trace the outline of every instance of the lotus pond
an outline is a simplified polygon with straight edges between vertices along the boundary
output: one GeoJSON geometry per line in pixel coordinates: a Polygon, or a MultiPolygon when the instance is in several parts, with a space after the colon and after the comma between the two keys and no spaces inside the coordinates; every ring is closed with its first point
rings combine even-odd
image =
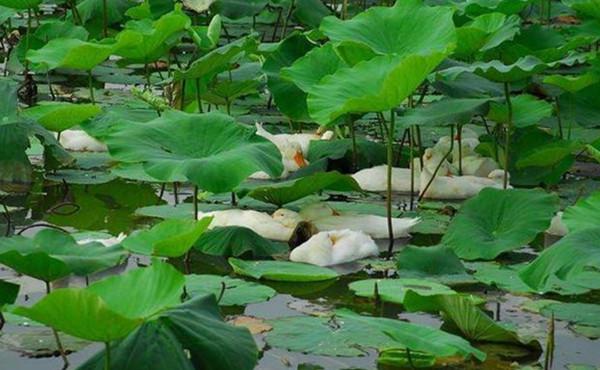
{"type": "Polygon", "coordinates": [[[600,2],[596,0],[181,0],[0,0],[0,321],[0,369],[173,369],[182,370],[303,369],[600,369],[600,73],[600,2]]]}

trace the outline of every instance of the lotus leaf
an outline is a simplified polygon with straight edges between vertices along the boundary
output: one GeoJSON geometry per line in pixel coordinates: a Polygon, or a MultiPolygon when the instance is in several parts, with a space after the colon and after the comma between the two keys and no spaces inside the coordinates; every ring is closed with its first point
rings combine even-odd
{"type": "Polygon", "coordinates": [[[337,273],[331,269],[307,264],[283,261],[246,261],[229,257],[229,262],[235,273],[244,276],[248,276],[257,279],[261,279],[277,281],[298,282],[313,282],[334,279],[338,277],[337,273]]]}
{"type": "Polygon", "coordinates": [[[253,257],[266,257],[286,252],[289,248],[285,245],[268,240],[262,237],[250,229],[243,227],[232,226],[230,227],[217,227],[205,233],[199,238],[195,244],[195,249],[207,254],[228,257],[239,257],[248,253],[253,257]]]}
{"type": "Polygon", "coordinates": [[[236,305],[241,306],[252,303],[256,303],[266,301],[273,297],[276,293],[275,289],[256,283],[246,281],[225,276],[209,275],[186,275],[186,288],[188,293],[193,297],[211,294],[218,298],[219,305],[228,306],[236,305]]]}
{"type": "Polygon", "coordinates": [[[444,285],[424,279],[398,278],[400,279],[370,279],[357,281],[350,284],[349,289],[353,291],[357,296],[374,298],[376,291],[382,301],[400,304],[403,304],[405,297],[407,291],[416,291],[425,296],[443,294],[457,294],[454,290],[444,285]]]}
{"type": "Polygon", "coordinates": [[[80,124],[89,119],[93,118],[101,112],[101,108],[93,104],[79,104],[51,102],[47,102],[28,109],[23,112],[23,115],[33,119],[49,130],[59,132],[80,124]]]}
{"type": "Polygon", "coordinates": [[[590,196],[580,200],[573,206],[567,208],[564,213],[563,220],[570,232],[571,231],[576,231],[583,230],[587,228],[593,228],[598,226],[598,220],[597,218],[600,213],[600,192],[595,192],[590,196]]]}

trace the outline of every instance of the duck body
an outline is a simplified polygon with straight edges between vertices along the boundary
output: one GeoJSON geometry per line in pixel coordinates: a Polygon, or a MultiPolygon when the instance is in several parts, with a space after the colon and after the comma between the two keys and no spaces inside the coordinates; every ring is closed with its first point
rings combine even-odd
{"type": "Polygon", "coordinates": [[[294,262],[301,262],[321,266],[330,266],[350,262],[379,254],[379,249],[371,237],[363,232],[346,229],[342,230],[324,231],[312,236],[309,240],[291,251],[290,260],[294,262]]]}
{"type": "Polygon", "coordinates": [[[562,212],[557,212],[555,216],[552,218],[550,226],[546,231],[546,233],[551,235],[558,236],[562,236],[560,237],[567,235],[569,231],[567,227],[564,223],[562,218],[563,216],[563,212],[561,211],[562,212]]]}
{"type": "MultiPolygon", "coordinates": [[[[500,170],[495,170],[490,173],[487,178],[472,176],[436,176],[423,196],[424,198],[433,199],[441,199],[454,200],[467,199],[477,195],[483,189],[487,187],[502,189],[503,185],[502,178],[504,171],[500,170]]],[[[421,195],[432,177],[431,172],[424,171],[421,177],[421,195]]]]}
{"type": "Polygon", "coordinates": [[[122,233],[119,234],[119,235],[115,237],[105,238],[90,238],[79,240],[78,239],[77,244],[82,245],[87,244],[93,242],[97,242],[103,245],[108,248],[118,244],[122,242],[127,236],[126,234],[122,233]]]}
{"type": "Polygon", "coordinates": [[[66,150],[78,152],[108,152],[107,146],[103,143],[94,138],[82,130],[73,130],[69,129],[61,132],[59,142],[66,150]]]}
{"type": "MultiPolygon", "coordinates": [[[[498,163],[493,159],[488,157],[484,157],[477,155],[470,155],[472,156],[462,157],[462,175],[474,176],[481,177],[487,177],[492,171],[500,169],[498,163]]],[[[459,163],[457,158],[457,160],[453,162],[453,167],[456,169],[454,174],[458,174],[459,163]]]]}
{"type": "MultiPolygon", "coordinates": [[[[385,191],[387,188],[387,165],[381,165],[361,170],[354,174],[352,176],[363,190],[376,192],[385,191]]],[[[400,168],[394,167],[392,170],[392,191],[397,192],[411,192],[411,170],[407,168],[400,168]]],[[[418,190],[420,172],[415,168],[414,179],[414,188],[418,190]]]]}
{"type": "Polygon", "coordinates": [[[263,237],[268,239],[287,242],[291,236],[299,219],[286,219],[276,220],[270,215],[266,213],[253,210],[246,210],[233,209],[210,212],[198,212],[198,219],[206,217],[212,216],[213,220],[208,228],[211,229],[217,227],[234,226],[247,227],[263,237]]]}
{"type": "MultiPolygon", "coordinates": [[[[328,231],[348,229],[354,231],[360,231],[375,239],[385,238],[389,237],[387,218],[375,215],[341,213],[334,210],[326,204],[322,203],[317,203],[307,207],[300,212],[300,216],[305,220],[314,224],[319,231],[328,231]]],[[[391,218],[394,238],[408,237],[411,228],[420,222],[420,218],[391,218]]]]}

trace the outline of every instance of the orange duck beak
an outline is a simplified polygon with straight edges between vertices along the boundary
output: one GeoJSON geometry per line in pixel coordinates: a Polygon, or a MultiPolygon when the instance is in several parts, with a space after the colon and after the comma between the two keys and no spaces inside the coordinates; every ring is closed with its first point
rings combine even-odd
{"type": "Polygon", "coordinates": [[[301,151],[297,151],[293,158],[296,164],[301,168],[305,167],[307,166],[307,162],[306,162],[302,152],[301,151]]]}

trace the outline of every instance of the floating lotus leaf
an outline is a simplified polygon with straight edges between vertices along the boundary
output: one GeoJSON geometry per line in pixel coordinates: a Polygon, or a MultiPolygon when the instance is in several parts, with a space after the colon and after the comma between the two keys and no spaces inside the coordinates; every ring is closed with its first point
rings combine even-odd
{"type": "Polygon", "coordinates": [[[279,151],[271,142],[257,135],[254,129],[237,123],[232,117],[218,113],[190,114],[169,111],[161,117],[148,123],[131,123],[108,138],[106,142],[113,157],[118,160],[132,163],[143,162],[145,171],[151,176],[164,181],[179,181],[187,179],[197,185],[202,189],[216,193],[231,191],[254,172],[263,171],[276,178],[283,170],[279,151]]]}
{"type": "Polygon", "coordinates": [[[398,278],[400,279],[369,279],[357,281],[349,284],[349,289],[353,291],[356,295],[362,297],[375,298],[375,292],[378,292],[379,298],[383,301],[399,304],[403,304],[406,292],[410,290],[416,291],[425,296],[441,294],[457,294],[454,290],[444,285],[423,279],[398,278]]]}
{"type": "Polygon", "coordinates": [[[426,247],[406,246],[398,253],[396,257],[399,278],[418,278],[436,281],[448,285],[453,285],[473,283],[475,279],[467,273],[465,268],[460,260],[451,249],[444,245],[437,245],[439,246],[426,247]]]}
{"type": "Polygon", "coordinates": [[[539,190],[502,190],[486,188],[475,197],[465,202],[451,223],[447,232],[442,239],[442,243],[452,248],[459,258],[470,260],[481,259],[493,259],[502,253],[523,247],[538,235],[549,227],[551,218],[558,208],[558,196],[539,190]]]}
{"type": "Polygon", "coordinates": [[[266,301],[273,297],[276,293],[275,289],[256,283],[224,276],[210,275],[186,275],[186,291],[193,297],[198,296],[198,297],[211,294],[220,299],[218,303],[224,306],[230,306],[234,305],[241,306],[252,303],[256,303],[266,301]]]}
{"type": "Polygon", "coordinates": [[[470,346],[464,339],[427,326],[423,326],[386,318],[361,316],[348,310],[337,310],[332,317],[315,317],[299,316],[282,318],[268,321],[274,328],[268,334],[266,340],[269,345],[294,351],[318,355],[339,356],[361,356],[366,354],[369,349],[388,349],[393,348],[402,349],[407,348],[413,351],[425,352],[440,358],[455,356],[466,358],[473,357],[483,361],[487,357],[484,353],[470,346]]]}
{"type": "Polygon", "coordinates": [[[414,291],[408,291],[405,298],[404,305],[409,311],[417,311],[424,310],[430,312],[442,312],[446,321],[451,323],[459,330],[462,335],[470,340],[481,342],[490,342],[523,345],[537,351],[541,350],[540,344],[534,340],[520,338],[515,331],[510,329],[495,321],[473,303],[473,301],[468,297],[457,294],[435,295],[424,296],[414,291]]]}
{"type": "Polygon", "coordinates": [[[282,261],[246,261],[229,257],[229,262],[235,273],[244,276],[248,276],[257,279],[261,279],[277,281],[298,282],[311,282],[335,279],[339,275],[334,271],[327,268],[301,263],[282,261]]]}
{"type": "Polygon", "coordinates": [[[20,286],[19,285],[2,280],[0,280],[0,310],[5,305],[14,303],[18,295],[19,290],[20,286]]]}

